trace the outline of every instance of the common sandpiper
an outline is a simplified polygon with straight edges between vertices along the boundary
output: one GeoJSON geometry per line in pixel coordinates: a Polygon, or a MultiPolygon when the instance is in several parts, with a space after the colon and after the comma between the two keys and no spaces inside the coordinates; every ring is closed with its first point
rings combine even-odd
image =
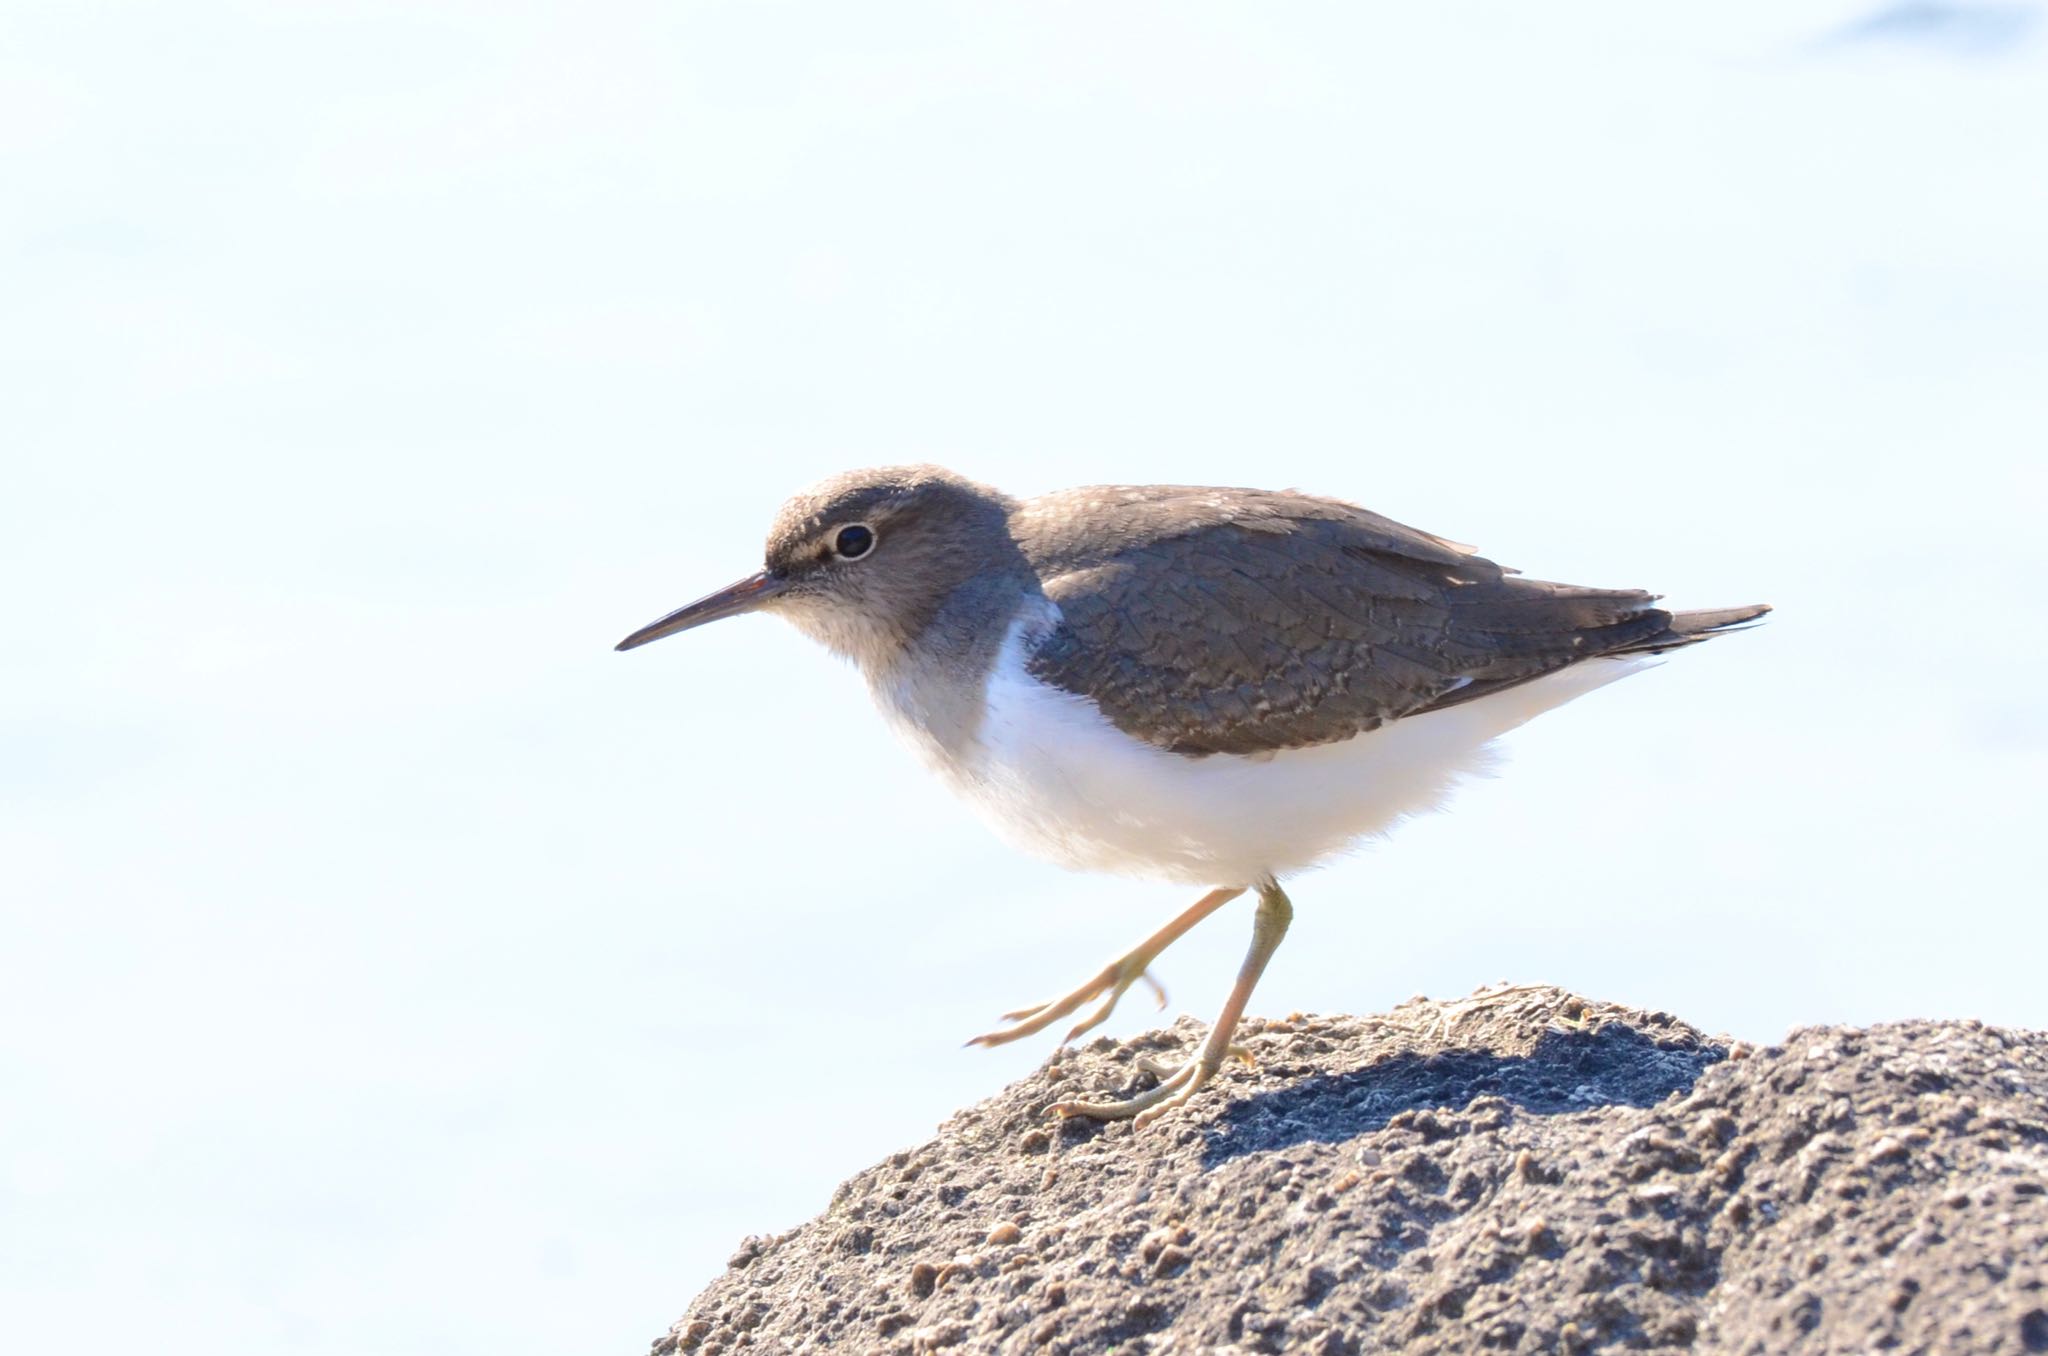
{"type": "Polygon", "coordinates": [[[741,612],[774,612],[859,666],[884,717],[933,770],[1017,847],[1064,865],[1208,887],[1201,900],[1068,994],[1005,1015],[1007,1026],[969,1042],[992,1047],[1037,1032],[1095,1002],[1068,1040],[1102,1022],[1169,944],[1247,889],[1258,893],[1251,944],[1234,985],[1199,1052],[1149,1090],[1123,1100],[1055,1104],[1058,1115],[1151,1120],[1189,1100],[1233,1053],[1232,1034],[1293,913],[1280,881],[1443,801],[1459,780],[1488,766],[1490,742],[1528,719],[1640,668],[1652,657],[1762,617],[1766,605],[1672,612],[1641,590],[1582,587],[1526,579],[1459,544],[1341,501],[1297,492],[1168,485],[1096,485],[1020,500],[934,465],[852,470],[797,494],[775,516],[760,570],[631,634],[621,651],[741,612]]]}

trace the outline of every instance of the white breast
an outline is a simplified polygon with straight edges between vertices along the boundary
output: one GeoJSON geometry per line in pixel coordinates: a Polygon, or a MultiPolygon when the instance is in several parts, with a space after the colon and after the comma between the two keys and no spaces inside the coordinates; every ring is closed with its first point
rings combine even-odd
{"type": "MultiPolygon", "coordinates": [[[[1201,885],[1243,885],[1300,871],[1412,816],[1439,807],[1459,781],[1491,767],[1490,741],[1536,715],[1641,667],[1648,661],[1595,659],[1485,698],[1395,722],[1343,742],[1252,757],[1218,754],[1194,759],[1155,748],[1118,731],[1090,701],[1035,680],[1025,668],[1026,631],[1014,626],[988,679],[983,719],[963,750],[932,763],[1002,835],[1026,851],[1067,866],[1201,885]]],[[[906,730],[929,754],[930,741],[906,730]]]]}

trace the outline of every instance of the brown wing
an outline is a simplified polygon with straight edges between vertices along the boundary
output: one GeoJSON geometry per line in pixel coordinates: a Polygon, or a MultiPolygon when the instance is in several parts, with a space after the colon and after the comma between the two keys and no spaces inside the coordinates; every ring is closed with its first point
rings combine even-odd
{"type": "MultiPolygon", "coordinates": [[[[1346,504],[1301,495],[1182,487],[1098,487],[1035,500],[1018,511],[1019,537],[1063,619],[1030,657],[1030,672],[1043,681],[1091,698],[1119,729],[1162,748],[1188,755],[1266,752],[1342,740],[1397,718],[1470,699],[1598,655],[1651,651],[1699,639],[1642,591],[1591,589],[1522,579],[1457,545],[1346,504]]],[[[1741,608],[1714,617],[1723,626],[1756,614],[1741,608]]]]}

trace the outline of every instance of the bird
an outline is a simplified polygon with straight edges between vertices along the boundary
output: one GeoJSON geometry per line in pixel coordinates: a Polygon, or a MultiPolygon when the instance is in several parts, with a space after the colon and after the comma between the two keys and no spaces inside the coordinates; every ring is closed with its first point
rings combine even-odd
{"type": "Polygon", "coordinates": [[[1768,605],[1670,612],[1644,590],[1572,586],[1526,578],[1461,544],[1341,500],[1295,491],[1174,485],[1095,485],[1019,499],[933,464],[849,470],[796,493],[774,516],[760,569],[633,632],[615,647],[624,651],[740,613],[773,613],[854,664],[893,731],[1000,835],[1027,852],[1065,866],[1206,888],[1195,904],[1065,995],[1003,1014],[1004,1025],[967,1043],[993,1047],[1036,1033],[1094,1003],[1066,1042],[1102,1023],[1174,940],[1247,890],[1257,894],[1251,941],[1233,986],[1198,1050],[1149,1089],[1121,1099],[1058,1101],[1048,1113],[1147,1124],[1191,1101],[1233,1055],[1249,1058],[1231,1039],[1266,965],[1289,928],[1294,908],[1281,883],[1443,803],[1457,784],[1490,768],[1499,735],[1672,652],[1758,620],[1768,605]]]}

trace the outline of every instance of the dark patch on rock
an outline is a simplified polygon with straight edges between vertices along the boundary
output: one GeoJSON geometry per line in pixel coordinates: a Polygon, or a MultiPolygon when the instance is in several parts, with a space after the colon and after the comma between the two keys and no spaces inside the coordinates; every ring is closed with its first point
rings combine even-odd
{"type": "Polygon", "coordinates": [[[655,1348],[657,1355],[803,1351],[1178,1352],[2048,1352],[2048,1036],[1953,1022],[1803,1030],[1760,1052],[1708,1038],[1675,1019],[1527,985],[1444,1004],[1415,1000],[1377,1019],[1296,1017],[1241,1028],[1258,1068],[1232,1067],[1189,1108],[1135,1134],[1127,1123],[1045,1122],[1042,1109],[1060,1098],[1146,1086],[1140,1059],[1192,1047],[1202,1032],[1191,1021],[1123,1043],[1099,1039],[951,1119],[933,1140],[849,1179],[822,1217],[776,1238],[751,1238],[655,1348]]]}
{"type": "Polygon", "coordinates": [[[1725,1057],[1725,1048],[1696,1039],[1660,1041],[1617,1021],[1592,1030],[1545,1030],[1526,1054],[1502,1055],[1489,1050],[1448,1050],[1425,1055],[1409,1052],[1385,1056],[1352,1071],[1307,1076],[1294,1084],[1230,1105],[1209,1133],[1208,1166],[1241,1154],[1271,1151],[1305,1141],[1343,1142],[1383,1128],[1400,1112],[1468,1104],[1477,1097],[1499,1097],[1521,1112],[1542,1115],[1568,1114],[1611,1105],[1646,1107],[1690,1087],[1704,1067],[1725,1057]]]}

